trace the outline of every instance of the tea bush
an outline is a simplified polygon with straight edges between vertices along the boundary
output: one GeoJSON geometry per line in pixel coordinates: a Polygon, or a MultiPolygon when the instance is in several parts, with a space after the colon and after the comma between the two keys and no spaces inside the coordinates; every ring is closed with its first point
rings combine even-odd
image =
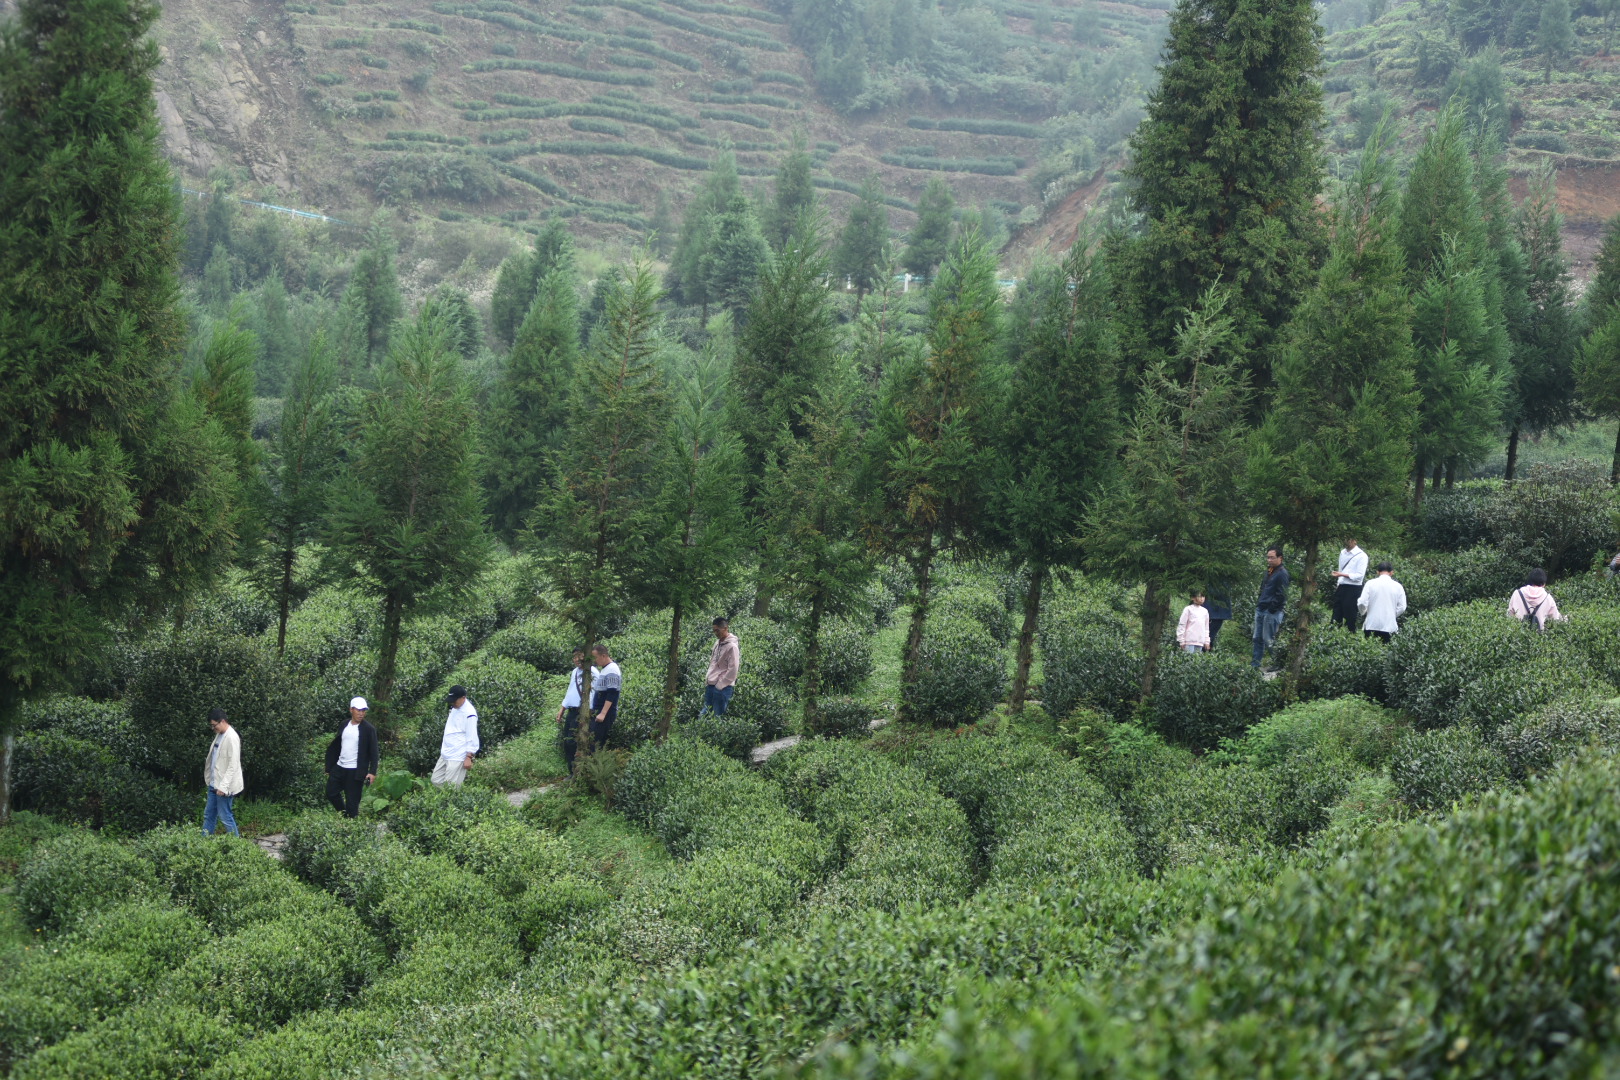
{"type": "Polygon", "coordinates": [[[484,651],[491,656],[502,657],[525,663],[546,674],[566,674],[572,670],[572,650],[578,646],[571,631],[562,623],[548,616],[534,615],[523,618],[492,635],[485,644],[484,651]]]}
{"type": "Polygon", "coordinates": [[[407,750],[407,765],[416,775],[430,774],[440,753],[448,707],[445,696],[451,683],[466,687],[468,700],[477,708],[480,753],[491,751],[553,717],[565,684],[549,679],[527,663],[479,651],[455,668],[416,711],[418,729],[407,750]]]}
{"type": "Polygon", "coordinates": [[[1391,768],[1391,777],[1400,798],[1418,810],[1443,809],[1458,801],[1502,784],[1509,776],[1508,761],[1501,751],[1486,741],[1476,728],[1464,724],[1443,729],[1411,732],[1397,744],[1391,768]]]}
{"type": "Polygon", "coordinates": [[[1508,771],[1515,779],[1522,780],[1550,771],[1569,758],[1591,747],[1613,749],[1620,745],[1620,702],[1586,697],[1563,698],[1530,715],[1508,723],[1498,730],[1493,741],[1503,754],[1508,771]]]}
{"type": "Polygon", "coordinates": [[[1599,553],[1604,553],[1613,540],[1615,504],[1605,469],[1597,463],[1573,460],[1534,465],[1486,506],[1484,516],[1496,546],[1526,567],[1541,566],[1556,578],[1560,573],[1584,571],[1599,553]]]}
{"type": "Polygon", "coordinates": [[[973,723],[990,710],[1003,694],[1006,672],[1003,651],[979,624],[959,616],[937,615],[926,622],[913,683],[901,688],[906,712],[915,721],[936,726],[951,726],[973,723]]]}
{"type": "Polygon", "coordinates": [[[753,721],[728,711],[726,715],[722,715],[706,712],[682,725],[682,730],[719,750],[728,757],[741,761],[749,760],[752,749],[762,741],[759,724],[753,721]]]}
{"type": "Polygon", "coordinates": [[[245,1038],[247,1033],[222,1014],[200,1012],[187,1003],[165,997],[138,1005],[44,1049],[17,1064],[10,1076],[32,1080],[141,1080],[147,1078],[198,1075],[245,1038]]]}
{"type": "Polygon", "coordinates": [[[1454,488],[1430,492],[1424,499],[1417,535],[1423,546],[1440,551],[1459,551],[1476,546],[1490,539],[1491,533],[1486,512],[1503,488],[1497,481],[1474,481],[1463,483],[1454,488]]]}
{"type": "Polygon", "coordinates": [[[73,832],[40,843],[18,869],[15,888],[16,902],[24,925],[57,933],[75,926],[83,915],[128,900],[140,899],[157,891],[159,882],[150,864],[124,845],[101,839],[89,833],[73,832]]]}
{"type": "Polygon", "coordinates": [[[1001,595],[986,585],[963,585],[947,589],[938,595],[931,604],[930,619],[964,617],[978,623],[997,644],[1004,646],[1011,641],[1014,631],[1013,619],[1001,595]]]}
{"type": "Polygon", "coordinates": [[[1300,690],[1301,697],[1309,699],[1331,699],[1354,695],[1377,701],[1385,697],[1384,670],[1388,647],[1386,643],[1358,632],[1348,633],[1322,626],[1312,636],[1305,661],[1300,690]]]}
{"type": "Polygon", "coordinates": [[[1235,738],[1280,706],[1279,686],[1263,678],[1258,670],[1236,659],[1229,660],[1210,655],[1170,652],[1161,658],[1157,683],[1147,711],[1148,722],[1168,740],[1181,742],[1196,749],[1213,749],[1224,738],[1235,738]]]}
{"type": "Polygon", "coordinates": [[[151,757],[121,703],[103,703],[84,698],[54,696],[26,705],[16,746],[12,795],[14,808],[45,812],[92,826],[132,834],[168,821],[187,819],[198,813],[196,798],[134,764],[151,757]]]}
{"type": "Polygon", "coordinates": [[[886,716],[886,712],[883,708],[851,698],[824,698],[818,700],[818,710],[811,728],[805,735],[829,738],[863,738],[870,733],[872,724],[886,716]]]}
{"type": "Polygon", "coordinates": [[[1044,662],[1043,705],[1050,714],[1064,717],[1080,704],[1096,707],[1120,720],[1129,719],[1140,691],[1142,657],[1127,633],[1124,623],[1116,615],[1085,610],[1050,611],[1040,625],[1039,640],[1044,662]]]}

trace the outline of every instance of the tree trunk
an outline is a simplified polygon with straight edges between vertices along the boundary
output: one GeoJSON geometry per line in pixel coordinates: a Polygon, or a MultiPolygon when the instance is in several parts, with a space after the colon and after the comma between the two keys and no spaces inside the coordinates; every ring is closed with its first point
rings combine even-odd
{"type": "Polygon", "coordinates": [[[289,543],[282,553],[282,576],[278,600],[278,625],[277,652],[278,656],[284,655],[286,632],[290,611],[290,596],[294,566],[296,561],[297,550],[289,543]]]}
{"type": "Polygon", "coordinates": [[[923,542],[922,553],[913,565],[916,594],[902,662],[901,693],[896,719],[901,722],[909,721],[908,688],[914,684],[920,659],[920,646],[928,611],[931,582],[931,571],[934,553],[931,533],[923,542]]]}
{"type": "Polygon", "coordinates": [[[1317,590],[1316,572],[1319,559],[1319,541],[1313,537],[1306,545],[1305,561],[1296,621],[1296,627],[1289,667],[1291,692],[1297,692],[1310,639],[1313,613],[1313,604],[1317,590]]]}
{"type": "Polygon", "coordinates": [[[821,686],[822,648],[819,631],[822,620],[823,599],[818,591],[811,599],[809,616],[804,632],[805,636],[804,645],[805,662],[802,680],[803,720],[805,733],[812,735],[819,733],[820,716],[819,697],[821,686]]]}
{"type": "Polygon", "coordinates": [[[1145,702],[1152,694],[1162,653],[1162,638],[1168,615],[1169,600],[1156,583],[1148,582],[1144,596],[1142,611],[1142,629],[1145,658],[1140,686],[1141,699],[1145,702]]]}
{"type": "Polygon", "coordinates": [[[666,668],[663,706],[656,737],[658,742],[664,741],[669,731],[676,703],[680,672],[680,640],[683,611],[683,604],[678,600],[673,604],[666,668]]]}
{"type": "Polygon", "coordinates": [[[772,591],[766,579],[766,572],[763,563],[756,578],[755,594],[752,612],[753,617],[764,618],[769,617],[769,610],[773,597],[772,591]]]}
{"type": "Polygon", "coordinates": [[[11,820],[11,784],[15,739],[13,727],[15,715],[7,717],[0,717],[0,826],[9,824],[11,820]]]}
{"type": "Polygon", "coordinates": [[[372,721],[380,733],[389,729],[392,721],[391,698],[396,678],[396,666],[402,618],[403,602],[395,596],[391,595],[385,599],[382,647],[372,687],[372,721]]]}
{"type": "Polygon", "coordinates": [[[1439,491],[1444,473],[1444,464],[1436,463],[1433,468],[1431,479],[1431,486],[1435,491],[1439,491]]]}
{"type": "Polygon", "coordinates": [[[1455,485],[1457,469],[1457,461],[1453,459],[1447,463],[1445,471],[1445,483],[1448,490],[1454,489],[1455,485]]]}
{"type": "Polygon", "coordinates": [[[1044,583],[1048,571],[1044,563],[1037,562],[1030,567],[1030,582],[1024,601],[1023,621],[1019,635],[1015,663],[1015,675],[1009,701],[1009,709],[1016,714],[1024,709],[1033,657],[1033,646],[1038,627],[1039,613],[1044,583]]]}
{"type": "Polygon", "coordinates": [[[1507,445],[1504,478],[1506,482],[1511,483],[1515,478],[1517,460],[1520,437],[1520,427],[1516,424],[1510,431],[1507,445]]]}
{"type": "Polygon", "coordinates": [[[1614,456],[1611,469],[1611,486],[1620,482],[1620,429],[1617,429],[1617,435],[1614,456]]]}
{"type": "Polygon", "coordinates": [[[1421,510],[1426,476],[1424,466],[1420,462],[1414,469],[1414,486],[1413,509],[1414,515],[1421,510]]]}

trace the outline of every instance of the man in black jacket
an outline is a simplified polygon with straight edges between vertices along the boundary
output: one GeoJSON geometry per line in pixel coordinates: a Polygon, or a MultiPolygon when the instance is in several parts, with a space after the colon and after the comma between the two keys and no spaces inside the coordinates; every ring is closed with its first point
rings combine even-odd
{"type": "Polygon", "coordinates": [[[369,706],[363,697],[354,697],[350,703],[350,719],[333,738],[326,751],[327,797],[334,809],[352,818],[358,816],[363,787],[375,780],[379,760],[378,741],[375,729],[366,718],[369,706]]]}
{"type": "Polygon", "coordinates": [[[1252,666],[1259,669],[1267,652],[1271,647],[1281,627],[1290,579],[1284,564],[1280,547],[1272,546],[1266,552],[1267,571],[1257,600],[1254,624],[1252,666]]]}

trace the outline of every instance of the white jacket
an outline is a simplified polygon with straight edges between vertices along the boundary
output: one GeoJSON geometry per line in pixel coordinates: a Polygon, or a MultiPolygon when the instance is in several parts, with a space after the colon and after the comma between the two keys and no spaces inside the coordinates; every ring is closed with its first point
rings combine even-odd
{"type": "Polygon", "coordinates": [[[1365,585],[1357,603],[1358,611],[1365,615],[1363,630],[1393,633],[1398,631],[1398,617],[1406,611],[1407,603],[1404,587],[1391,576],[1380,574],[1365,585]]]}
{"type": "Polygon", "coordinates": [[[231,725],[219,738],[219,749],[214,765],[215,780],[210,784],[208,758],[213,749],[213,741],[209,745],[209,752],[205,754],[203,766],[204,789],[222,791],[228,796],[239,795],[244,786],[240,758],[240,740],[236,729],[231,725]]]}

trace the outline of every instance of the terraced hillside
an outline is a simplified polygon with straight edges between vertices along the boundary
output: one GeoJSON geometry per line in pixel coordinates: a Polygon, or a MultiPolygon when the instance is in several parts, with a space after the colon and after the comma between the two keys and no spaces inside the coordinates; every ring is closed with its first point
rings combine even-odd
{"type": "MultiPolygon", "coordinates": [[[[1043,121],[1057,114],[1115,116],[1121,104],[1086,89],[1124,53],[1137,68],[1150,61],[1170,0],[1135,5],[1072,0],[931,10],[927,57],[865,63],[825,44],[817,57],[803,42],[814,30],[792,6],[759,0],[376,0],[171,0],[165,7],[160,104],[171,154],[189,185],[201,186],[223,168],[239,179],[239,190],[332,213],[361,213],[379,201],[443,217],[519,221],[558,212],[581,220],[583,231],[638,238],[647,231],[661,191],[677,211],[718,147],[730,143],[745,177],[772,173],[794,130],[803,128],[815,154],[817,184],[839,204],[869,172],[879,174],[905,228],[911,203],[931,175],[947,174],[961,201],[1027,222],[1040,215],[1042,189],[1063,171],[1095,171],[1095,160],[1062,159],[1041,173],[1043,121]]],[[[1117,145],[1135,121],[1127,109],[1104,135],[1084,137],[1117,145]]],[[[1049,160],[1066,147],[1061,136],[1045,146],[1049,160]]]]}

